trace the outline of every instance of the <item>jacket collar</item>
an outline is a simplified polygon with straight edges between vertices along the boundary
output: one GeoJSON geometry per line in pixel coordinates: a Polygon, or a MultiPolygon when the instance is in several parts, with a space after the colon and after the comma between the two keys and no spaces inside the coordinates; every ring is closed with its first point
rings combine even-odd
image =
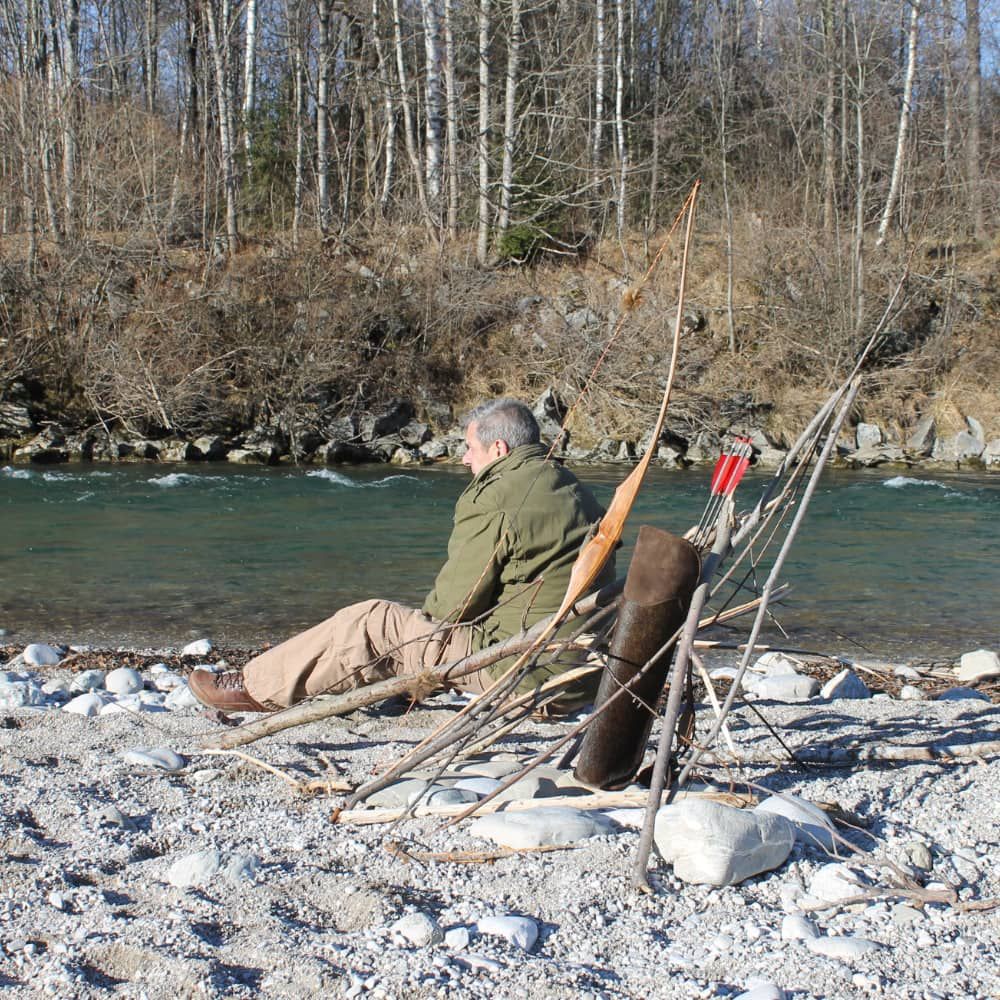
{"type": "Polygon", "coordinates": [[[466,492],[475,492],[476,494],[486,486],[513,470],[522,466],[530,461],[544,459],[547,453],[545,448],[540,444],[526,444],[514,448],[506,455],[482,469],[467,487],[466,492]]]}

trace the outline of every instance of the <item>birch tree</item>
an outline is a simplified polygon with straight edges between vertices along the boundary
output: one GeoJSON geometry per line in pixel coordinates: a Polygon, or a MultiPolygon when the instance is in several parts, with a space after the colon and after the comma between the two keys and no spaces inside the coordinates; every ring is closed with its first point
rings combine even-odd
{"type": "Polygon", "coordinates": [[[512,0],[508,41],[508,52],[505,84],[503,150],[501,174],[501,195],[497,226],[498,231],[502,234],[509,228],[513,199],[513,185],[514,157],[517,134],[516,97],[518,81],[522,23],[521,0],[512,0]]]}
{"type": "Polygon", "coordinates": [[[490,0],[480,0],[478,18],[478,126],[477,135],[478,193],[477,260],[481,266],[486,266],[488,257],[491,205],[489,195],[489,142],[491,123],[490,100],[490,64],[489,53],[491,22],[490,0]]]}
{"type": "Polygon", "coordinates": [[[878,230],[877,246],[884,245],[899,193],[901,179],[905,166],[907,137],[912,112],[913,86],[916,73],[916,59],[919,17],[921,8],[921,0],[911,0],[911,5],[907,43],[907,59],[903,93],[899,116],[896,150],[889,189],[878,230]]]}
{"type": "Polygon", "coordinates": [[[966,162],[968,197],[968,208],[972,231],[977,239],[985,238],[985,229],[982,190],[980,138],[981,132],[981,41],[979,0],[965,0],[966,24],[967,101],[968,129],[966,147],[966,162]]]}

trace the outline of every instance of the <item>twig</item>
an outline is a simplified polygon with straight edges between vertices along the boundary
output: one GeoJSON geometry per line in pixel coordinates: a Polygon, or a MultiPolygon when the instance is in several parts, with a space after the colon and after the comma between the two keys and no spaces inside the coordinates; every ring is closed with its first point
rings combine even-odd
{"type": "Polygon", "coordinates": [[[392,856],[407,861],[429,862],[427,861],[463,864],[478,864],[494,862],[508,857],[578,849],[580,844],[543,845],[534,847],[516,849],[506,848],[490,851],[468,851],[438,852],[416,851],[409,848],[396,841],[387,841],[383,846],[392,856]]]}

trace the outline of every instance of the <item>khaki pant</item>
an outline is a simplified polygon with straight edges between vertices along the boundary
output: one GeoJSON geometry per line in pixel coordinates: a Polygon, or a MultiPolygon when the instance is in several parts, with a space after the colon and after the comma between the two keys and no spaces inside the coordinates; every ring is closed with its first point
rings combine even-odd
{"type": "MultiPolygon", "coordinates": [[[[430,667],[441,666],[470,654],[474,629],[468,626],[443,626],[418,610],[385,600],[369,600],[344,608],[325,621],[252,659],[243,671],[246,688],[255,699],[271,709],[283,708],[319,693],[339,693],[392,677],[416,674],[430,667]]],[[[456,686],[475,693],[483,690],[492,681],[485,670],[456,680],[456,686]]]]}

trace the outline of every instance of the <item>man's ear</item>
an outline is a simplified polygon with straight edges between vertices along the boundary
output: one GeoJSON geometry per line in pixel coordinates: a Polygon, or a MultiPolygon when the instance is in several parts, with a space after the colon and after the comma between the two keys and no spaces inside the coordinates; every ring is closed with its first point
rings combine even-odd
{"type": "Polygon", "coordinates": [[[506,441],[501,439],[498,439],[494,442],[498,458],[504,457],[509,454],[511,449],[506,441]]]}

